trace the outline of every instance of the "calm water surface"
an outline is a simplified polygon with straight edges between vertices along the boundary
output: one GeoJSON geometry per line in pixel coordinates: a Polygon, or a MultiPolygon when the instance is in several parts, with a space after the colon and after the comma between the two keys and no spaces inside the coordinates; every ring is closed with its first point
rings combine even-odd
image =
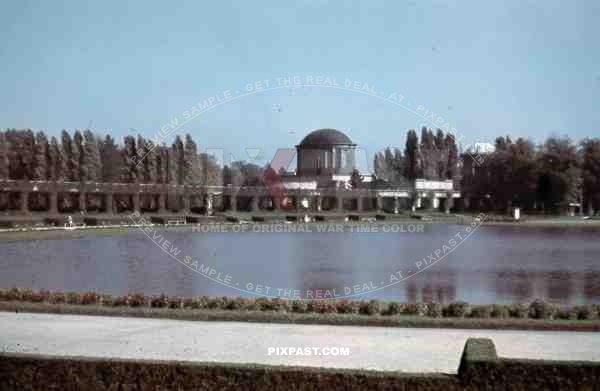
{"type": "Polygon", "coordinates": [[[369,287],[390,283],[390,275],[402,270],[403,276],[417,271],[415,264],[439,249],[465,227],[449,225],[432,225],[423,233],[231,233],[159,232],[180,250],[179,260],[186,255],[221,273],[220,278],[230,275],[232,288],[207,279],[167,255],[140,232],[134,231],[126,235],[100,236],[87,235],[83,238],[0,242],[0,286],[71,291],[96,291],[115,294],[138,292],[147,294],[233,296],[252,296],[243,290],[250,284],[255,291],[260,284],[263,294],[277,296],[291,295],[297,289],[304,298],[311,290],[315,296],[317,290],[336,290],[337,296],[358,285],[364,297],[410,301],[434,301],[446,302],[462,300],[472,303],[497,303],[526,302],[538,298],[562,304],[600,303],[600,235],[598,231],[546,228],[482,226],[439,262],[406,280],[380,290],[373,290],[369,287]]]}

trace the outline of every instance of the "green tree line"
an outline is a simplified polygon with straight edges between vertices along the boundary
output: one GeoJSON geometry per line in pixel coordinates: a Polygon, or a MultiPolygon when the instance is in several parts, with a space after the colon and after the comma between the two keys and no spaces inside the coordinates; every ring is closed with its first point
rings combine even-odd
{"type": "MultiPolygon", "coordinates": [[[[0,133],[0,179],[42,181],[61,181],[83,182],[169,184],[174,185],[222,185],[222,170],[213,157],[203,153],[199,153],[197,145],[188,133],[183,140],[177,135],[171,145],[154,145],[152,141],[144,139],[141,135],[124,137],[121,143],[117,143],[111,135],[100,136],[91,130],[62,131],[59,138],[53,136],[49,138],[43,131],[9,129],[0,133]]],[[[43,195],[34,195],[31,203],[34,209],[43,209],[45,202],[43,195]]],[[[68,209],[74,206],[76,201],[71,197],[63,197],[61,207],[68,209]]],[[[156,200],[151,197],[143,197],[142,202],[144,207],[153,208],[156,200]]],[[[89,208],[99,207],[100,200],[91,195],[88,201],[89,208]]],[[[0,200],[1,205],[10,200],[0,200]]]]}
{"type": "Polygon", "coordinates": [[[374,167],[377,178],[391,184],[411,184],[417,178],[432,180],[452,179],[461,186],[461,192],[465,199],[469,199],[471,208],[502,212],[507,212],[511,206],[518,206],[529,212],[552,213],[564,212],[572,204],[581,204],[584,211],[590,215],[600,209],[600,138],[587,138],[576,144],[567,136],[559,137],[553,136],[546,139],[543,144],[537,145],[522,137],[513,142],[510,137],[498,137],[495,141],[495,151],[481,155],[481,163],[475,163],[476,157],[466,153],[460,156],[454,138],[438,129],[435,133],[430,129],[422,128],[420,140],[415,130],[407,132],[404,153],[397,148],[387,148],[374,156],[374,167]]]}
{"type": "Polygon", "coordinates": [[[547,138],[543,144],[537,146],[522,137],[513,142],[509,136],[496,138],[494,153],[484,155],[484,160],[480,166],[473,165],[472,172],[464,172],[462,190],[465,195],[478,201],[474,207],[500,211],[506,210],[512,206],[517,206],[531,212],[552,213],[563,213],[571,204],[579,204],[587,214],[593,215],[594,210],[600,210],[600,138],[587,138],[577,143],[566,136],[558,137],[554,136],[547,138]]]}
{"type": "Polygon", "coordinates": [[[404,153],[398,148],[386,148],[374,156],[374,171],[377,178],[392,184],[404,184],[413,183],[415,179],[420,178],[431,180],[441,180],[454,179],[457,174],[458,150],[454,137],[449,134],[445,134],[439,128],[435,133],[430,129],[424,127],[421,131],[421,137],[420,142],[415,130],[409,130],[407,134],[404,153]]]}

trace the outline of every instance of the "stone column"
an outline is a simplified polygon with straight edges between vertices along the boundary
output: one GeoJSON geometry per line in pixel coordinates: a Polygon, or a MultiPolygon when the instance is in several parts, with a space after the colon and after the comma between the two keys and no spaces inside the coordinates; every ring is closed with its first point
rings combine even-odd
{"type": "Polygon", "coordinates": [[[250,209],[252,212],[259,211],[259,203],[260,197],[257,195],[253,195],[250,204],[250,209]]]}
{"type": "Polygon", "coordinates": [[[28,213],[28,211],[29,193],[25,191],[22,191],[20,195],[20,211],[23,213],[28,213]]]}
{"type": "Polygon", "coordinates": [[[363,197],[359,195],[356,200],[357,212],[363,211],[364,207],[363,202],[363,197]]]}
{"type": "Polygon", "coordinates": [[[383,200],[382,196],[378,195],[376,197],[376,212],[381,213],[383,209],[383,200]]]}
{"type": "Polygon", "coordinates": [[[230,209],[232,212],[236,212],[237,210],[237,197],[234,195],[230,195],[230,209]]]}
{"type": "Polygon", "coordinates": [[[451,194],[448,194],[445,201],[445,213],[448,214],[450,213],[450,209],[454,206],[454,199],[453,199],[451,194]]]}
{"type": "Polygon", "coordinates": [[[344,211],[344,197],[339,195],[336,198],[336,209],[339,211],[344,211]]]}
{"type": "Polygon", "coordinates": [[[183,197],[183,211],[185,214],[189,214],[191,211],[190,207],[191,203],[191,196],[185,194],[181,197],[183,197]]]}
{"type": "Polygon", "coordinates": [[[105,213],[109,214],[113,214],[113,195],[112,193],[108,193],[106,194],[105,195],[105,213]]]}
{"type": "Polygon", "coordinates": [[[86,210],[86,193],[81,191],[78,195],[78,207],[79,211],[81,211],[85,212],[86,210]]]}
{"type": "Polygon", "coordinates": [[[204,201],[206,215],[211,216],[213,213],[213,194],[209,193],[205,195],[205,203],[204,201]]]}
{"type": "Polygon", "coordinates": [[[53,214],[59,213],[58,212],[58,193],[54,191],[52,191],[48,194],[49,206],[49,212],[53,214]]]}
{"type": "Polygon", "coordinates": [[[165,194],[163,193],[159,193],[157,197],[158,208],[158,212],[161,213],[165,213],[166,211],[166,203],[165,194]]]}
{"type": "Polygon", "coordinates": [[[399,200],[398,196],[394,196],[394,214],[398,214],[399,212],[399,200]]]}
{"type": "Polygon", "coordinates": [[[435,210],[439,209],[439,198],[435,195],[433,195],[432,202],[432,209],[435,210]]]}
{"type": "Polygon", "coordinates": [[[132,201],[133,211],[136,212],[140,213],[141,212],[140,207],[140,195],[139,193],[135,193],[130,197],[132,197],[132,201]]]}
{"type": "Polygon", "coordinates": [[[323,211],[322,210],[322,198],[319,194],[317,197],[316,195],[316,210],[319,212],[323,211]]]}

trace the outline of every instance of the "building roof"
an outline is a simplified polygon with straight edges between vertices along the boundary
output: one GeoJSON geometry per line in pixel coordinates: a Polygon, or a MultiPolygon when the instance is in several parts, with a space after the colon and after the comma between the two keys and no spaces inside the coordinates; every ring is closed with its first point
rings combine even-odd
{"type": "Polygon", "coordinates": [[[326,128],[324,129],[319,129],[312,132],[307,135],[303,139],[298,146],[310,146],[333,145],[354,145],[351,139],[343,133],[337,130],[333,129],[326,128]]]}

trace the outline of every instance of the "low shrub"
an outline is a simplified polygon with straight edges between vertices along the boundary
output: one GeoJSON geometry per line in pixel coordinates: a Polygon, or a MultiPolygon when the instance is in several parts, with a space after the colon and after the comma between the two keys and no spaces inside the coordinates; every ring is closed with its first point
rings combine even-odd
{"type": "Polygon", "coordinates": [[[360,310],[360,305],[358,302],[349,300],[341,300],[336,303],[336,307],[337,313],[344,314],[358,314],[360,310]]]}
{"type": "Polygon", "coordinates": [[[337,311],[336,305],[335,302],[329,301],[313,301],[308,303],[308,312],[311,312],[323,314],[336,313],[337,311]]]}
{"type": "Polygon", "coordinates": [[[29,298],[31,302],[42,302],[47,301],[49,294],[47,291],[40,291],[38,292],[32,292],[30,298],[29,298]]]}
{"type": "Polygon", "coordinates": [[[95,304],[98,302],[98,296],[96,293],[92,292],[87,292],[82,294],[81,294],[79,303],[84,305],[95,304]]]}
{"type": "Polygon", "coordinates": [[[201,297],[196,297],[192,299],[191,306],[191,308],[196,309],[207,309],[209,304],[209,300],[210,298],[206,296],[199,296],[201,297]]]}
{"type": "Polygon", "coordinates": [[[577,314],[577,318],[575,319],[584,320],[592,320],[597,319],[599,314],[598,313],[596,307],[592,305],[581,305],[583,306],[578,306],[574,308],[574,310],[577,314]]]}
{"type": "Polygon", "coordinates": [[[66,297],[64,293],[60,292],[50,292],[48,296],[48,302],[52,303],[53,304],[62,304],[66,303],[66,297]]]}
{"type": "Polygon", "coordinates": [[[238,298],[224,298],[222,305],[222,309],[227,310],[238,310],[246,307],[246,305],[245,300],[238,298]]]}
{"type": "Polygon", "coordinates": [[[258,303],[256,299],[250,299],[243,303],[245,309],[249,311],[259,311],[261,308],[261,306],[259,302],[258,303]]]}
{"type": "Polygon", "coordinates": [[[206,299],[206,304],[205,308],[210,309],[222,309],[223,307],[224,302],[223,302],[222,298],[208,297],[206,299]]]}
{"type": "Polygon", "coordinates": [[[128,296],[116,296],[118,297],[114,297],[112,302],[112,306],[117,307],[123,307],[127,306],[128,300],[128,296]]]}
{"type": "Polygon", "coordinates": [[[178,309],[183,308],[183,298],[179,297],[169,297],[167,300],[167,307],[171,309],[178,309]]]}
{"type": "Polygon", "coordinates": [[[529,316],[534,319],[553,319],[558,309],[555,305],[550,304],[540,300],[536,300],[530,304],[529,311],[529,316]]]}
{"type": "Polygon", "coordinates": [[[595,313],[596,318],[600,318],[600,304],[593,304],[589,305],[592,310],[593,313],[595,313]]]}
{"type": "Polygon", "coordinates": [[[346,299],[336,300],[291,300],[263,297],[259,298],[211,297],[204,296],[189,298],[162,295],[156,296],[145,296],[139,293],[122,296],[101,295],[94,292],[77,293],[73,292],[51,292],[46,290],[34,291],[28,288],[0,289],[0,300],[10,301],[47,302],[53,304],[91,305],[140,307],[147,306],[154,308],[187,309],[209,309],[216,310],[282,312],[329,314],[333,313],[346,314],[359,314],[369,316],[379,315],[390,316],[401,315],[424,316],[436,318],[443,317],[497,318],[502,319],[511,317],[523,319],[529,317],[536,319],[595,320],[600,318],[600,305],[594,304],[571,307],[560,307],[537,299],[529,305],[523,304],[499,305],[477,305],[473,306],[461,301],[443,305],[439,303],[415,303],[405,304],[394,302],[385,303],[377,300],[363,301],[346,299]]]}
{"type": "Polygon", "coordinates": [[[471,309],[470,317],[473,318],[490,318],[492,314],[492,307],[488,305],[476,305],[478,306],[473,306],[471,309]]]}
{"type": "Polygon", "coordinates": [[[195,303],[197,302],[197,298],[193,297],[187,297],[182,301],[183,308],[188,309],[194,309],[199,307],[195,307],[195,303]]]}
{"type": "Polygon", "coordinates": [[[578,318],[578,314],[575,308],[559,308],[556,313],[555,316],[556,319],[571,320],[579,319],[578,318]]]}
{"type": "Polygon", "coordinates": [[[81,302],[81,296],[79,293],[75,292],[67,292],[65,296],[66,298],[66,303],[69,304],[80,304],[81,302]]]}
{"type": "Polygon", "coordinates": [[[470,311],[470,305],[465,302],[460,301],[458,302],[454,302],[445,307],[443,311],[443,317],[458,317],[460,318],[468,316],[470,311]]]}
{"type": "Polygon", "coordinates": [[[434,318],[439,318],[443,316],[443,308],[442,304],[433,302],[434,303],[428,303],[427,306],[426,316],[434,318]]]}
{"type": "Polygon", "coordinates": [[[141,294],[133,294],[128,296],[127,300],[127,304],[131,307],[138,307],[147,306],[149,302],[149,299],[145,296],[141,294]]]}
{"type": "Polygon", "coordinates": [[[103,294],[105,295],[100,295],[98,302],[100,305],[107,306],[113,306],[114,300],[114,299],[111,295],[103,294]]]}
{"type": "Polygon", "coordinates": [[[292,312],[299,313],[306,313],[307,311],[308,306],[306,301],[302,300],[294,300],[292,303],[292,312]]]}
{"type": "Polygon", "coordinates": [[[388,303],[387,307],[382,311],[382,315],[391,316],[397,315],[401,313],[402,309],[400,304],[396,302],[390,302],[392,303],[388,303]]]}
{"type": "Polygon", "coordinates": [[[21,290],[17,288],[12,288],[8,290],[5,293],[6,300],[10,301],[17,300],[24,300],[24,296],[23,295],[22,290],[21,290]]]}
{"type": "Polygon", "coordinates": [[[505,319],[510,317],[510,313],[508,307],[504,305],[501,305],[495,304],[491,306],[491,311],[490,315],[492,318],[496,318],[505,319]]]}
{"type": "Polygon", "coordinates": [[[167,297],[163,294],[159,295],[161,296],[152,296],[150,299],[150,306],[153,308],[163,308],[168,306],[169,302],[167,297]]]}
{"type": "Polygon", "coordinates": [[[260,298],[256,300],[260,310],[262,311],[285,312],[288,310],[288,306],[287,301],[280,299],[276,299],[260,298]]]}
{"type": "Polygon", "coordinates": [[[527,305],[523,304],[513,304],[508,307],[509,315],[510,317],[523,319],[528,317],[529,313],[529,308],[527,305]]]}
{"type": "Polygon", "coordinates": [[[365,315],[375,315],[380,313],[381,309],[381,303],[377,300],[371,300],[368,302],[365,301],[360,303],[359,309],[359,313],[365,315]]]}
{"type": "Polygon", "coordinates": [[[421,303],[410,303],[405,305],[402,314],[411,315],[423,316],[425,315],[427,311],[427,307],[425,304],[421,303]]]}

